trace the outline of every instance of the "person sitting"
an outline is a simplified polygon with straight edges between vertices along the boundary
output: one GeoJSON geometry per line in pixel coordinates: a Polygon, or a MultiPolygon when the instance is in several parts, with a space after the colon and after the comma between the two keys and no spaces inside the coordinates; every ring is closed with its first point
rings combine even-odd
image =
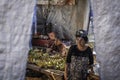
{"type": "Polygon", "coordinates": [[[48,32],[48,35],[50,39],[48,47],[49,49],[48,48],[48,53],[53,54],[59,53],[63,56],[67,55],[66,54],[66,48],[64,44],[57,38],[56,37],[54,32],[50,32],[49,34],[48,32]]]}

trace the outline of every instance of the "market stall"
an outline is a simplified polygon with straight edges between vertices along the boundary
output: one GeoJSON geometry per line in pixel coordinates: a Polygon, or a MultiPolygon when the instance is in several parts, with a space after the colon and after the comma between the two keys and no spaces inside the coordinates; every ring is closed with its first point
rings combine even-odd
{"type": "Polygon", "coordinates": [[[45,53],[41,51],[43,49],[33,49],[35,50],[31,50],[29,53],[28,61],[27,68],[29,70],[31,70],[36,71],[45,75],[47,76],[45,77],[47,77],[51,80],[63,80],[64,70],[65,61],[65,57],[64,57],[59,54],[58,53],[53,55],[49,55],[49,53],[45,53]]]}
{"type": "MultiPolygon", "coordinates": [[[[40,80],[64,80],[64,73],[65,61],[65,57],[62,56],[58,53],[57,53],[53,55],[51,55],[51,54],[42,52],[42,50],[40,49],[33,49],[35,50],[30,50],[28,60],[27,69],[30,70],[38,72],[38,75],[41,75],[41,74],[45,76],[44,78],[43,76],[41,77],[42,79],[40,80]]],[[[99,76],[94,73],[89,73],[88,76],[88,80],[99,80],[99,76]]]]}

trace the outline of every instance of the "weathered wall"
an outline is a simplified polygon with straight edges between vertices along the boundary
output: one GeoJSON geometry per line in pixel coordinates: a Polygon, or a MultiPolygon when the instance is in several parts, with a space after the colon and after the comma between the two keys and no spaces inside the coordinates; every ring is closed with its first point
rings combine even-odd
{"type": "MultiPolygon", "coordinates": [[[[81,29],[84,27],[85,27],[85,30],[88,22],[88,16],[84,16],[89,14],[88,4],[87,0],[76,0],[76,4],[71,6],[72,5],[57,6],[58,5],[54,6],[50,5],[48,9],[49,9],[50,12],[49,12],[47,19],[47,23],[51,22],[53,24],[54,30],[60,39],[62,39],[66,38],[72,40],[74,40],[75,36],[74,35],[76,30],[81,29]]],[[[41,6],[42,9],[38,9],[41,10],[38,12],[42,12],[42,11],[45,7],[46,6],[41,6]]]]}
{"type": "Polygon", "coordinates": [[[95,40],[96,46],[97,58],[99,62],[100,60],[100,72],[101,80],[120,80],[120,0],[92,0],[94,11],[94,19],[95,35],[95,40]]]}
{"type": "Polygon", "coordinates": [[[35,5],[35,0],[0,0],[0,80],[24,80],[25,71],[26,65],[27,55],[29,48],[29,43],[31,32],[31,28],[34,5],[35,5]]]}

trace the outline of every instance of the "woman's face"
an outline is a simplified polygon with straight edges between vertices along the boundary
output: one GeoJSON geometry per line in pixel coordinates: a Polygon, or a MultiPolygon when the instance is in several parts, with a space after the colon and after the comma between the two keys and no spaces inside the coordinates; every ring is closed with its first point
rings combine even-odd
{"type": "Polygon", "coordinates": [[[80,45],[81,47],[85,46],[85,40],[83,38],[79,37],[76,38],[77,45],[80,45]]]}
{"type": "Polygon", "coordinates": [[[56,39],[55,38],[55,34],[56,33],[52,32],[48,34],[49,38],[52,40],[56,39]]]}

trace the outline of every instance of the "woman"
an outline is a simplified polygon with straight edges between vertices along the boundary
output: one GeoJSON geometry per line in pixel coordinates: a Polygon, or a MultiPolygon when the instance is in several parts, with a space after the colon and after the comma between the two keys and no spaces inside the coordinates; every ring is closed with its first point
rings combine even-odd
{"type": "Polygon", "coordinates": [[[86,44],[88,41],[88,39],[86,31],[82,30],[78,30],[77,32],[76,30],[76,41],[77,45],[75,45],[71,46],[68,52],[66,60],[65,75],[65,80],[87,80],[87,73],[88,67],[90,67],[93,63],[93,56],[92,51],[90,47],[86,46],[86,44]]]}
{"type": "Polygon", "coordinates": [[[62,42],[57,38],[56,37],[54,32],[52,32],[48,34],[50,39],[48,49],[49,47],[49,51],[48,52],[52,54],[60,53],[62,56],[66,56],[66,48],[62,42]]]}

